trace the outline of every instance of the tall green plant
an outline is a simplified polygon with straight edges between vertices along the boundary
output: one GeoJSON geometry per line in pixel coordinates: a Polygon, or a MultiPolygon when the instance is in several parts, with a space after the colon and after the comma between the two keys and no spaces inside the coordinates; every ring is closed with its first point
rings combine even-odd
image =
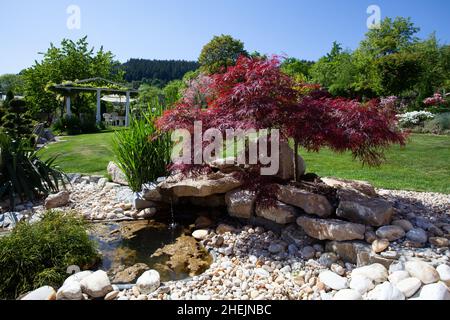
{"type": "Polygon", "coordinates": [[[20,197],[21,201],[29,200],[33,200],[38,193],[46,195],[52,192],[57,192],[61,183],[64,184],[65,174],[54,165],[56,158],[54,157],[44,161],[39,158],[35,150],[29,147],[29,143],[26,139],[18,140],[14,140],[8,135],[4,133],[0,133],[0,199],[6,196],[10,198],[10,206],[14,210],[16,197],[20,197]]]}
{"type": "Polygon", "coordinates": [[[150,111],[143,111],[130,119],[130,127],[126,130],[116,131],[113,141],[113,148],[115,155],[117,164],[124,173],[131,189],[136,192],[141,190],[143,184],[154,180],[167,174],[167,167],[170,161],[171,145],[170,136],[166,133],[162,133],[158,132],[155,126],[155,121],[157,117],[161,115],[162,109],[160,105],[156,108],[149,108],[150,111]]]}
{"type": "Polygon", "coordinates": [[[10,235],[0,238],[0,299],[14,299],[19,295],[28,291],[44,285],[59,287],[67,276],[67,268],[72,265],[76,265],[83,269],[90,269],[98,260],[98,255],[95,244],[89,237],[86,231],[88,226],[82,218],[74,213],[62,213],[54,211],[49,211],[43,215],[42,220],[33,224],[26,222],[20,222],[10,235]]]}

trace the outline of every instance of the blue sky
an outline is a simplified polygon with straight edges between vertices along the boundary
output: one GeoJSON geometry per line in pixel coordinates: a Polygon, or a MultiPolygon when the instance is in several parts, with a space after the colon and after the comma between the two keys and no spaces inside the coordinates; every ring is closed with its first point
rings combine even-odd
{"type": "Polygon", "coordinates": [[[244,42],[247,50],[271,54],[285,54],[300,58],[314,60],[328,52],[333,41],[341,42],[346,48],[355,48],[367,32],[366,21],[369,16],[366,12],[368,6],[374,4],[380,6],[382,17],[409,16],[421,29],[420,37],[425,37],[434,31],[443,43],[450,44],[450,1],[446,0],[320,0],[175,0],[37,0],[0,0],[0,36],[2,43],[0,54],[0,73],[15,73],[33,64],[34,60],[40,57],[37,53],[46,50],[50,42],[58,43],[64,38],[77,39],[87,34],[89,42],[96,47],[103,46],[114,53],[117,59],[123,62],[130,58],[169,59],[196,60],[203,45],[217,34],[230,34],[244,42]],[[73,4],[81,8],[81,30],[69,30],[65,24],[69,16],[66,12],[68,6],[73,4]]]}

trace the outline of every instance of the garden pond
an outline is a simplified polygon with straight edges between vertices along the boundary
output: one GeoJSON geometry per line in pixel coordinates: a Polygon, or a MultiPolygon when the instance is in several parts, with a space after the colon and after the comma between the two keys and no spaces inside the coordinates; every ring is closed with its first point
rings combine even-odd
{"type": "Polygon", "coordinates": [[[114,283],[133,283],[140,274],[149,269],[155,269],[160,273],[161,281],[169,281],[186,279],[202,273],[207,269],[212,262],[212,257],[201,244],[191,236],[191,226],[185,220],[178,223],[169,223],[153,220],[94,223],[89,231],[91,238],[98,243],[98,248],[102,256],[98,268],[107,272],[114,283]]]}

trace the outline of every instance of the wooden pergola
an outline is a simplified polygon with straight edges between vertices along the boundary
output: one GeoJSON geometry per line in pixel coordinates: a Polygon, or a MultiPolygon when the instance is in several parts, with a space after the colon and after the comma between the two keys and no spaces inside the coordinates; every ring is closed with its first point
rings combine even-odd
{"type": "Polygon", "coordinates": [[[71,99],[70,95],[74,93],[92,92],[96,92],[97,98],[96,118],[96,122],[100,123],[102,118],[101,113],[101,99],[102,93],[109,94],[125,95],[126,99],[125,106],[126,109],[125,114],[125,125],[129,126],[130,104],[130,95],[137,95],[138,91],[124,87],[124,85],[102,78],[98,77],[93,78],[64,83],[51,86],[50,89],[63,95],[64,95],[66,103],[66,109],[67,115],[71,115],[71,99]],[[101,83],[101,82],[109,84],[112,87],[100,86],[89,86],[88,83],[101,83]]]}

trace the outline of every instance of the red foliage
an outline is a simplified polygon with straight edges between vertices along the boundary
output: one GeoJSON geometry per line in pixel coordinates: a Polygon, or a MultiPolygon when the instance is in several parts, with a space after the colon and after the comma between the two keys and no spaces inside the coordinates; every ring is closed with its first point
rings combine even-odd
{"type": "Polygon", "coordinates": [[[203,121],[203,129],[216,128],[222,131],[230,128],[237,129],[262,129],[279,128],[284,138],[294,138],[300,146],[312,151],[317,151],[324,147],[329,147],[336,152],[351,151],[355,157],[371,165],[378,164],[383,158],[382,148],[394,143],[405,144],[405,135],[397,129],[395,115],[389,111],[379,108],[374,100],[365,104],[342,98],[335,99],[318,87],[309,86],[306,95],[290,77],[280,71],[280,62],[276,57],[268,59],[241,57],[234,66],[228,68],[226,73],[213,75],[211,83],[205,91],[209,92],[207,109],[200,109],[185,99],[174,109],[166,112],[157,122],[161,130],[171,130],[181,128],[191,130],[195,121],[203,121]]]}
{"type": "Polygon", "coordinates": [[[318,151],[323,147],[328,147],[337,152],[351,151],[354,157],[370,165],[378,165],[383,158],[382,149],[392,144],[396,143],[404,145],[406,136],[397,129],[397,121],[394,113],[386,109],[379,109],[376,100],[371,101],[365,105],[355,101],[341,98],[335,99],[327,97],[318,99],[308,96],[303,98],[292,112],[285,125],[286,135],[293,138],[302,146],[310,151],[318,151]]]}
{"type": "Polygon", "coordinates": [[[221,130],[229,128],[240,129],[257,129],[281,127],[283,118],[283,110],[296,104],[298,96],[297,92],[292,88],[294,84],[290,77],[281,72],[279,68],[280,63],[277,58],[268,59],[250,58],[242,56],[234,67],[229,67],[226,73],[213,76],[213,86],[217,97],[212,101],[208,110],[208,116],[211,126],[221,130]]]}

